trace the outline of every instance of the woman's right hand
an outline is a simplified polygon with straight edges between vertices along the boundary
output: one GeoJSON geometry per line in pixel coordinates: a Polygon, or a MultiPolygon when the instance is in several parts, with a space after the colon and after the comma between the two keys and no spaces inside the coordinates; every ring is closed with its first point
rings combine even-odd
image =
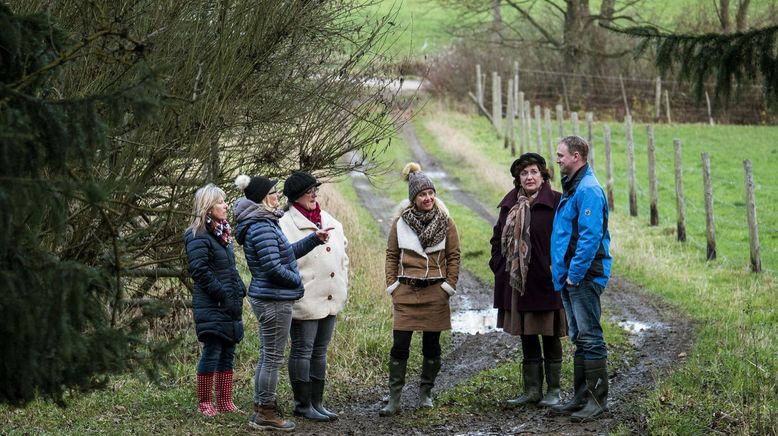
{"type": "Polygon", "coordinates": [[[328,228],[317,230],[316,233],[317,237],[324,243],[328,242],[329,236],[329,232],[333,230],[335,228],[333,227],[328,227],[328,228]]]}

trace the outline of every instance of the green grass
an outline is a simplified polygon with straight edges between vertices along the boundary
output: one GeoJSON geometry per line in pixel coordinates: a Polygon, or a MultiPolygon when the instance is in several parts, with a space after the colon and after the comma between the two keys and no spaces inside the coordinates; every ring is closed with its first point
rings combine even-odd
{"type": "MultiPolygon", "coordinates": [[[[422,59],[429,55],[437,54],[451,44],[450,27],[460,24],[457,10],[448,9],[435,0],[382,0],[368,7],[363,14],[373,20],[379,17],[396,13],[393,20],[395,24],[391,39],[393,44],[388,53],[399,58],[422,59]]],[[[697,17],[700,10],[713,22],[717,22],[714,3],[710,2],[701,5],[699,0],[644,0],[634,7],[618,14],[654,23],[666,28],[673,29],[679,21],[690,16],[697,17]]],[[[773,0],[752,0],[749,10],[749,22],[758,24],[758,20],[764,16],[773,0]]],[[[515,14],[510,7],[503,5],[502,9],[503,19],[509,22],[515,14]]],[[[598,13],[601,1],[591,1],[590,6],[593,15],[598,13]]],[[[731,2],[730,15],[733,27],[736,10],[736,2],[731,2]]],[[[487,12],[481,21],[489,23],[492,17],[487,12]]],[[[547,9],[543,7],[532,8],[536,15],[547,9]]],[[[564,8],[564,1],[558,1],[557,4],[564,8]]]]}
{"type": "Polygon", "coordinates": [[[437,53],[449,43],[450,37],[447,31],[455,15],[441,7],[433,0],[384,0],[365,9],[366,16],[373,20],[385,16],[393,17],[394,26],[390,36],[391,46],[387,52],[395,58],[421,59],[430,54],[437,53]]]}
{"type": "MultiPolygon", "coordinates": [[[[762,243],[763,264],[774,270],[776,261],[775,244],[770,242],[778,225],[775,212],[767,207],[776,201],[775,178],[768,163],[775,161],[778,147],[772,144],[778,127],[684,125],[660,126],[656,129],[661,224],[657,227],[648,227],[646,183],[637,182],[641,216],[636,219],[628,216],[626,181],[617,174],[627,174],[623,127],[612,124],[616,191],[615,210],[610,220],[615,273],[638,284],[682,309],[696,322],[696,340],[692,352],[669,377],[659,380],[659,384],[638,407],[647,413],[648,431],[655,434],[699,434],[715,432],[743,434],[773,434],[778,432],[778,324],[775,297],[778,285],[774,271],[757,274],[749,273],[747,233],[743,206],[743,183],[742,160],[748,158],[754,161],[759,221],[763,230],[762,243]],[[706,263],[704,248],[700,159],[701,151],[710,152],[713,170],[720,259],[706,263]],[[687,205],[687,231],[692,240],[684,244],[676,242],[674,237],[675,219],[672,167],[672,140],[675,136],[682,138],[687,205]]],[[[506,167],[512,159],[502,146],[485,120],[441,109],[427,113],[420,122],[436,121],[454,126],[472,141],[472,147],[506,167]]],[[[452,404],[466,403],[475,390],[491,389],[488,382],[476,378],[467,391],[453,391],[446,401],[452,404]]],[[[595,133],[596,169],[602,183],[605,174],[600,125],[595,133]]],[[[638,180],[645,180],[647,157],[641,152],[636,163],[638,180]]],[[[462,162],[457,167],[457,175],[465,179],[475,169],[462,162]]],[[[635,129],[635,144],[645,144],[645,128],[635,129]]],[[[499,369],[489,377],[503,383],[506,376],[499,369]]],[[[481,183],[474,192],[489,196],[487,184],[481,183]]]]}

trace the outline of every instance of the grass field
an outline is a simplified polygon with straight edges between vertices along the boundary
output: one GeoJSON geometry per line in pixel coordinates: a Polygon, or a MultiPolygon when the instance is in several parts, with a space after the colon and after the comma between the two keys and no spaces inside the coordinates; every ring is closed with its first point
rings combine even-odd
{"type": "MultiPolygon", "coordinates": [[[[395,24],[392,38],[393,42],[389,54],[399,58],[422,59],[430,55],[437,54],[450,44],[452,37],[450,33],[451,26],[459,23],[458,11],[448,9],[435,0],[381,0],[368,7],[363,14],[373,19],[386,15],[393,15],[395,24]]],[[[697,21],[701,15],[716,23],[716,13],[713,2],[701,2],[697,0],[644,0],[623,11],[619,10],[619,15],[629,16],[642,22],[651,22],[671,30],[675,30],[675,23],[692,18],[697,21]]],[[[759,24],[768,9],[772,6],[773,0],[752,0],[749,10],[749,22],[759,24]]],[[[505,22],[510,21],[515,14],[510,7],[503,5],[502,12],[505,22]]],[[[590,10],[594,13],[599,12],[600,1],[590,1],[590,10]]],[[[732,2],[730,15],[733,22],[736,10],[736,2],[732,2]]],[[[488,23],[491,18],[490,14],[484,14],[483,21],[488,23]]],[[[564,7],[564,1],[556,1],[559,6],[564,7]]],[[[540,11],[544,8],[536,7],[533,11],[540,11]]],[[[618,7],[625,2],[617,2],[618,7]]]]}
{"type": "MultiPolygon", "coordinates": [[[[774,240],[778,213],[769,206],[777,200],[776,177],[769,164],[778,162],[777,147],[771,142],[778,129],[774,127],[677,125],[657,127],[657,162],[660,185],[660,227],[648,227],[646,188],[639,190],[641,216],[636,219],[628,216],[625,177],[616,176],[616,209],[610,220],[615,273],[632,281],[681,308],[697,323],[696,342],[689,359],[650,393],[640,407],[646,411],[650,432],[658,434],[697,434],[715,432],[746,434],[775,434],[778,430],[778,355],[778,316],[775,299],[778,284],[774,270],[778,260],[774,240]],[[747,234],[743,196],[742,159],[753,159],[756,184],[760,226],[765,230],[762,246],[763,262],[770,270],[760,274],[749,273],[747,234]],[[702,208],[702,190],[699,157],[703,150],[711,154],[719,231],[719,261],[705,262],[703,230],[697,227],[705,220],[696,212],[702,208]],[[674,205],[670,149],[674,137],[682,137],[687,206],[687,229],[692,240],[684,245],[674,240],[674,205]]],[[[490,168],[470,165],[484,155],[506,169],[514,159],[496,138],[488,121],[432,106],[417,122],[433,131],[446,132],[445,128],[460,132],[468,147],[452,145],[453,149],[469,148],[476,159],[458,159],[457,173],[474,192],[496,200],[501,195],[489,178],[480,176],[490,168]]],[[[615,174],[627,174],[623,128],[612,124],[615,174]]],[[[601,141],[595,135],[596,169],[602,183],[605,173],[601,141]]],[[[646,153],[638,153],[638,178],[645,181],[646,153]]],[[[645,144],[645,128],[635,130],[635,144],[645,144]]],[[[442,155],[452,154],[441,148],[442,155]]]]}

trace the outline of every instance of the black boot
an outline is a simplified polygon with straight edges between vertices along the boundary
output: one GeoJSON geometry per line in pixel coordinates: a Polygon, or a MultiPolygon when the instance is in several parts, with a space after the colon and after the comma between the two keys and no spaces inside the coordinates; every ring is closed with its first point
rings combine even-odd
{"type": "Polygon", "coordinates": [[[439,356],[434,358],[423,358],[422,369],[420,377],[419,401],[418,406],[420,408],[429,408],[433,407],[431,391],[441,367],[441,360],[439,356]]]}
{"type": "Polygon", "coordinates": [[[545,395],[538,405],[544,407],[551,407],[559,404],[561,400],[560,397],[560,382],[561,368],[562,364],[560,360],[553,361],[545,360],[544,365],[547,386],[547,390],[545,395]]]}
{"type": "Polygon", "coordinates": [[[389,381],[390,397],[386,406],[379,411],[379,416],[392,416],[401,412],[401,405],[400,403],[402,390],[405,383],[405,379],[407,364],[407,360],[402,360],[391,357],[389,365],[389,381]]]}
{"type": "Polygon", "coordinates": [[[324,422],[330,421],[329,417],[318,412],[311,404],[311,396],[312,382],[306,382],[294,381],[291,382],[294,398],[295,405],[293,413],[296,416],[302,416],[313,421],[324,422]]]}
{"type": "Polygon", "coordinates": [[[588,391],[586,385],[586,380],[584,362],[583,357],[574,357],[574,375],[573,379],[574,385],[574,395],[569,401],[551,407],[551,410],[560,414],[569,414],[581,410],[587,402],[588,391]]]}
{"type": "Polygon", "coordinates": [[[335,413],[330,411],[323,406],[323,395],[325,383],[325,380],[319,380],[311,377],[311,404],[314,409],[321,414],[326,416],[332,421],[337,420],[339,416],[335,413]]]}
{"type": "Polygon", "coordinates": [[[524,386],[524,392],[517,398],[509,400],[506,403],[511,406],[517,406],[532,403],[536,403],[542,398],[542,386],[543,372],[541,360],[525,360],[522,365],[522,369],[524,386]]]}
{"type": "Polygon", "coordinates": [[[583,422],[595,419],[602,414],[607,411],[608,377],[607,370],[607,359],[589,360],[584,361],[586,382],[588,393],[588,400],[585,406],[579,411],[571,415],[571,421],[576,422],[583,422]]]}

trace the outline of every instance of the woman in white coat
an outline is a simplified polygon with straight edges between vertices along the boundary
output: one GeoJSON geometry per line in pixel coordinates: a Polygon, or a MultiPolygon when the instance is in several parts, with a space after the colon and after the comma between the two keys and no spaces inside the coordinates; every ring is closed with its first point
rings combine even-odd
{"type": "Polygon", "coordinates": [[[307,256],[297,260],[305,290],[303,297],[293,305],[291,332],[291,349],[288,367],[295,403],[294,414],[311,420],[324,422],[337,419],[338,415],[326,409],[323,404],[323,394],[326,377],[326,354],[334,329],[337,314],[343,309],[347,299],[348,271],[347,241],[341,223],[321,209],[317,200],[319,183],[310,173],[300,171],[294,173],[285,181],[283,192],[287,198],[289,210],[280,220],[282,230],[291,243],[295,242],[322,228],[333,228],[326,243],[317,247],[307,256]]]}

